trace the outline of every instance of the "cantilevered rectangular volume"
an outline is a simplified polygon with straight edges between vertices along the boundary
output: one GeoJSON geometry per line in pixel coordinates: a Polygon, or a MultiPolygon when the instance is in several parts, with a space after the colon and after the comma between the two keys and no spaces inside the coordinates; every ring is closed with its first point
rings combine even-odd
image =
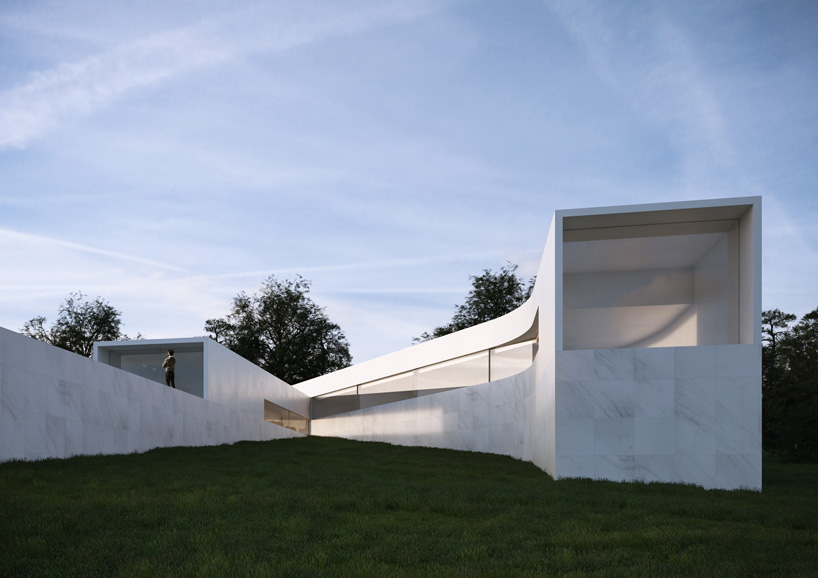
{"type": "Polygon", "coordinates": [[[533,295],[523,307],[499,319],[297,385],[314,398],[312,433],[411,445],[421,445],[506,454],[533,462],[556,477],[682,482],[713,488],[761,488],[761,276],[760,197],[555,211],[533,295]],[[420,395],[425,386],[432,395],[420,395]]]}
{"type": "MultiPolygon", "coordinates": [[[[753,246],[742,247],[741,227],[752,229],[750,205],[650,210],[640,212],[570,215],[578,211],[562,211],[563,237],[563,349],[718,345],[741,343],[741,325],[753,325],[751,301],[742,306],[741,293],[752,295],[752,286],[742,287],[741,264],[742,249],[752,256],[753,246]]],[[[744,284],[753,285],[750,275],[744,277],[744,284]]],[[[745,332],[745,340],[751,339],[751,332],[745,332]]]]}
{"type": "Polygon", "coordinates": [[[761,391],[760,198],[747,198],[556,212],[556,225],[562,229],[556,279],[557,309],[555,359],[555,445],[554,474],[559,477],[576,476],[622,480],[678,481],[716,488],[761,488],[761,391]]]}

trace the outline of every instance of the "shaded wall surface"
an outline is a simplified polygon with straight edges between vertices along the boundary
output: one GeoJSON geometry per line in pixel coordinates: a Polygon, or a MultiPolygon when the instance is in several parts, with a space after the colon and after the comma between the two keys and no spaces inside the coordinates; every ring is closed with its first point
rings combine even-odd
{"type": "MultiPolygon", "coordinates": [[[[200,397],[204,397],[203,351],[177,351],[173,354],[176,360],[174,385],[178,389],[200,397]]],[[[156,352],[112,356],[110,365],[152,380],[165,385],[165,372],[162,365],[167,356],[166,351],[157,350],[156,352]]]]}
{"type": "Polygon", "coordinates": [[[293,437],[302,435],[263,420],[263,400],[259,400],[257,411],[248,405],[213,402],[163,385],[151,380],[80,356],[4,329],[0,327],[0,460],[17,459],[37,459],[78,455],[141,452],[158,447],[215,445],[243,440],[266,440],[293,437]]]}

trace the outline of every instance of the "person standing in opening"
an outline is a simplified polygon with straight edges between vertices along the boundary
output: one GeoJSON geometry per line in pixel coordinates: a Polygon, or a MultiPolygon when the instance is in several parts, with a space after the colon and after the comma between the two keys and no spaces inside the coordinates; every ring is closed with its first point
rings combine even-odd
{"type": "Polygon", "coordinates": [[[176,360],[173,356],[174,352],[173,350],[168,350],[168,356],[163,362],[162,366],[165,370],[165,377],[166,385],[175,389],[175,368],[176,360]]]}

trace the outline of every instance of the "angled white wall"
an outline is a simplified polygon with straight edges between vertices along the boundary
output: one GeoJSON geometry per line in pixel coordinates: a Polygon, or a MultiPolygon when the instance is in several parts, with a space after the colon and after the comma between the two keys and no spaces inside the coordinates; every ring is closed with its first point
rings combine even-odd
{"type": "Polygon", "coordinates": [[[265,399],[307,418],[310,414],[310,397],[209,338],[206,338],[206,356],[208,388],[208,400],[252,413],[264,419],[263,404],[258,401],[265,399]]]}
{"type": "Polygon", "coordinates": [[[399,445],[420,446],[495,453],[531,461],[532,449],[528,415],[532,393],[532,368],[520,374],[493,382],[366,408],[312,421],[312,435],[340,437],[364,441],[382,441],[399,445]]]}
{"type": "Polygon", "coordinates": [[[94,359],[104,364],[119,367],[164,385],[164,371],[161,365],[170,348],[177,359],[176,382],[177,388],[202,398],[230,407],[253,413],[264,418],[264,399],[305,417],[309,417],[310,397],[211,339],[207,337],[191,337],[170,339],[97,342],[94,347],[94,359]],[[132,360],[127,369],[123,366],[126,360],[132,360]]]}
{"type": "Polygon", "coordinates": [[[142,452],[156,447],[216,445],[244,440],[266,440],[302,436],[294,431],[263,421],[263,399],[258,399],[257,408],[238,401],[232,404],[210,401],[151,380],[40,342],[0,327],[0,461],[12,459],[38,459],[79,455],[142,452]]]}

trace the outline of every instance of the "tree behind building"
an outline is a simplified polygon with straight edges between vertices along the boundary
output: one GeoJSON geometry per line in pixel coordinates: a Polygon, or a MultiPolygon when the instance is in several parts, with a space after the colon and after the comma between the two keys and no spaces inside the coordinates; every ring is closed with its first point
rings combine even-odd
{"type": "Polygon", "coordinates": [[[309,299],[310,282],[298,276],[296,280],[279,281],[270,275],[257,294],[249,296],[242,292],[234,298],[230,313],[224,318],[206,320],[205,329],[213,339],[250,361],[288,383],[294,384],[347,367],[351,362],[348,342],[340,327],[329,319],[324,310],[309,299]]]}
{"type": "Polygon", "coordinates": [[[93,345],[95,341],[107,341],[126,340],[130,338],[121,332],[121,312],[100,297],[90,301],[85,300],[86,296],[80,292],[70,294],[59,307],[57,320],[50,328],[46,327],[47,319],[41,315],[25,322],[21,334],[28,336],[86,357],[93,356],[93,345]]]}
{"type": "Polygon", "coordinates": [[[496,273],[489,269],[484,270],[482,275],[469,277],[472,281],[472,288],[466,298],[466,302],[455,307],[455,314],[449,323],[435,328],[431,332],[425,332],[419,337],[413,338],[413,342],[417,343],[426,341],[459,331],[502,316],[521,306],[531,295],[535,281],[534,277],[527,283],[516,274],[517,265],[509,263],[496,273]]]}
{"type": "Polygon", "coordinates": [[[797,461],[818,462],[818,309],[804,315],[797,324],[789,326],[796,319],[795,315],[783,313],[777,309],[764,312],[762,317],[763,337],[764,344],[762,353],[763,367],[763,446],[769,451],[797,461]]]}

